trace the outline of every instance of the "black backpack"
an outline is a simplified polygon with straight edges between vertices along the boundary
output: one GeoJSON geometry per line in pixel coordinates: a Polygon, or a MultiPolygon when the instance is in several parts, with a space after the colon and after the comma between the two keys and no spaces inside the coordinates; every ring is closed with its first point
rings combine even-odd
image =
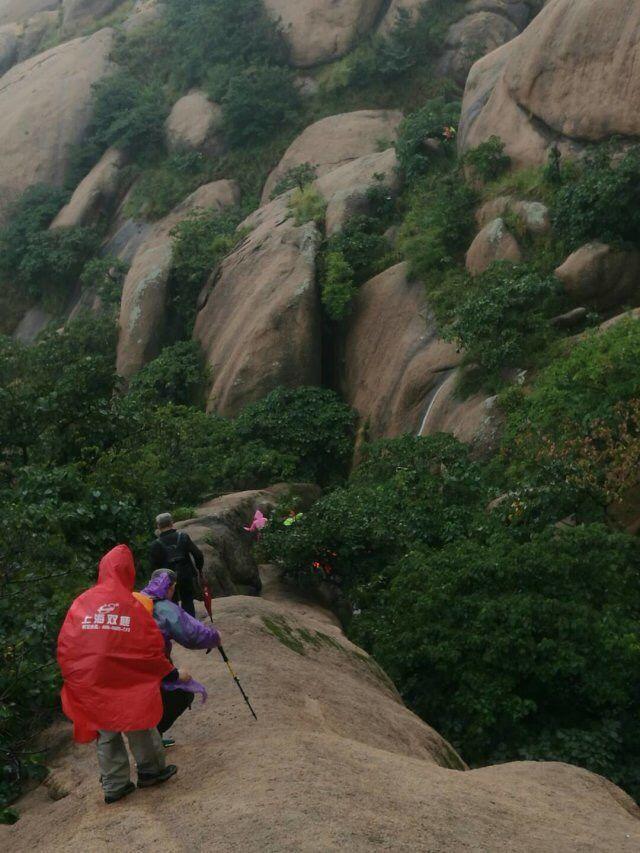
{"type": "Polygon", "coordinates": [[[181,577],[188,573],[193,574],[193,565],[188,553],[185,549],[185,542],[182,531],[178,531],[175,541],[171,542],[166,538],[157,538],[165,553],[166,567],[172,570],[181,577]]]}

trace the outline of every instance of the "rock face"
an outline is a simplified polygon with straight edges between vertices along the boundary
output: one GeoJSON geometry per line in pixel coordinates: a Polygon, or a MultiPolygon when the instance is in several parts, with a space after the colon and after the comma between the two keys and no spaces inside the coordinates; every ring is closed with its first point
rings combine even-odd
{"type": "Polygon", "coordinates": [[[109,149],[100,160],[78,186],[69,201],[58,214],[52,223],[51,228],[68,227],[91,224],[99,220],[101,216],[107,214],[117,200],[120,187],[120,181],[122,170],[126,162],[126,158],[122,152],[116,149],[109,149]]]}
{"type": "Polygon", "coordinates": [[[14,826],[0,827],[5,849],[76,853],[156,849],[159,837],[168,852],[211,848],[246,853],[325,853],[342,850],[365,853],[375,850],[498,853],[634,853],[640,848],[638,809],[616,786],[584,770],[559,763],[521,762],[468,771],[450,744],[405,708],[391,682],[373,660],[346,639],[332,614],[286,589],[273,570],[264,568],[264,598],[237,596],[214,600],[214,618],[234,667],[256,710],[258,722],[253,722],[232,679],[218,656],[174,648],[175,662],[207,685],[211,699],[203,706],[198,703],[176,723],[178,776],[148,793],[139,790],[121,805],[106,808],[99,795],[94,748],[70,747],[51,760],[53,773],[73,777],[69,795],[53,803],[42,786],[26,795],[17,805],[22,817],[14,826]],[[170,829],[164,827],[157,816],[171,814],[170,829]]]}
{"type": "Polygon", "coordinates": [[[514,44],[481,60],[471,73],[465,94],[459,142],[463,151],[476,146],[493,134],[500,136],[516,166],[544,163],[550,143],[558,140],[564,150],[571,151],[587,142],[597,142],[616,136],[640,136],[640,73],[632,59],[637,53],[640,40],[640,6],[628,0],[613,0],[605,4],[592,0],[575,3],[570,0],[555,0],[546,6],[514,44]]]}
{"type": "Polygon", "coordinates": [[[497,218],[503,217],[506,213],[510,213],[516,216],[521,227],[532,235],[540,235],[546,233],[550,230],[550,212],[546,205],[535,201],[519,200],[510,196],[500,196],[484,203],[476,212],[476,220],[479,226],[483,228],[497,218]]]}
{"type": "Polygon", "coordinates": [[[578,301],[586,301],[594,303],[599,307],[605,309],[620,305],[627,301],[637,302],[640,297],[640,253],[636,251],[627,251],[617,250],[609,245],[595,242],[587,244],[576,251],[555,271],[555,275],[561,280],[568,295],[578,301]]]}
{"type": "Polygon", "coordinates": [[[265,0],[265,6],[275,19],[279,20],[291,49],[291,62],[298,67],[309,67],[335,60],[349,52],[359,38],[370,31],[383,4],[383,0],[265,0]]]}
{"type": "Polygon", "coordinates": [[[466,269],[472,275],[478,275],[486,271],[493,262],[505,260],[516,263],[521,260],[521,251],[516,240],[507,228],[502,218],[497,218],[489,223],[481,230],[472,243],[466,255],[466,269]]]}
{"type": "Polygon", "coordinates": [[[519,32],[519,28],[507,17],[487,11],[479,11],[465,17],[450,28],[445,42],[446,48],[445,53],[439,65],[439,72],[444,76],[451,76],[459,85],[464,85],[470,70],[475,61],[515,38],[519,32]]]}
{"type": "Polygon", "coordinates": [[[62,0],[63,20],[63,27],[66,29],[72,29],[89,24],[112,12],[117,6],[121,5],[121,0],[62,0]]]}
{"type": "Polygon", "coordinates": [[[460,370],[454,370],[446,374],[446,378],[438,387],[432,397],[420,431],[422,437],[442,432],[450,434],[470,446],[472,457],[485,459],[489,458],[497,451],[502,433],[504,418],[498,406],[496,396],[487,398],[482,394],[476,394],[466,399],[460,399],[457,393],[460,370]]]}
{"type": "Polygon", "coordinates": [[[346,401],[355,408],[370,438],[393,437],[406,433],[417,434],[429,402],[429,396],[446,374],[460,363],[461,357],[454,346],[439,338],[427,306],[422,283],[408,281],[407,265],[403,263],[391,268],[363,285],[357,295],[345,339],[341,389],[346,401]]]}
{"type": "Polygon", "coordinates": [[[210,101],[203,91],[195,90],[179,99],[174,105],[165,125],[166,144],[169,150],[173,152],[184,150],[189,151],[197,151],[212,156],[221,154],[225,148],[222,130],[222,110],[220,106],[210,101]]]}
{"type": "Polygon", "coordinates": [[[275,170],[270,175],[263,190],[262,204],[268,203],[276,185],[285,175],[288,170],[308,162],[316,168],[318,177],[362,156],[379,152],[382,147],[388,148],[395,141],[402,115],[399,111],[363,110],[328,117],[309,126],[289,147],[275,170]]]}
{"type": "Polygon", "coordinates": [[[290,217],[286,199],[278,199],[255,213],[239,227],[253,229],[239,247],[225,259],[211,280],[195,325],[194,338],[201,343],[213,378],[207,407],[226,416],[234,416],[247,404],[263,397],[276,387],[319,384],[321,367],[320,308],[315,278],[316,257],[320,236],[313,222],[298,227],[290,217]]]}
{"type": "Polygon", "coordinates": [[[37,182],[59,185],[64,181],[73,145],[82,142],[90,117],[91,88],[110,68],[108,57],[112,42],[112,30],[101,30],[90,37],[77,39],[57,47],[15,66],[0,79],[0,223],[8,207],[27,187],[37,182]]]}
{"type": "Polygon", "coordinates": [[[203,572],[215,597],[239,594],[259,594],[262,586],[257,564],[253,554],[251,538],[243,528],[249,526],[258,508],[268,517],[280,501],[291,497],[303,513],[322,495],[319,487],[307,484],[278,484],[268,489],[242,492],[217,498],[199,507],[196,518],[176,524],[177,529],[185,530],[201,549],[205,558],[203,572]]]}
{"type": "Polygon", "coordinates": [[[24,344],[31,344],[53,319],[43,308],[36,306],[28,310],[13,333],[14,338],[24,344]]]}
{"type": "Polygon", "coordinates": [[[55,10],[60,7],[62,0],[0,0],[0,25],[16,22],[23,22],[41,12],[55,10]]]}
{"type": "Polygon", "coordinates": [[[14,24],[8,24],[0,28],[0,76],[4,74],[16,61],[18,53],[20,28],[14,24]]]}
{"type": "Polygon", "coordinates": [[[117,359],[118,374],[128,379],[157,355],[161,346],[165,325],[166,297],[172,258],[172,229],[196,209],[214,209],[221,210],[239,203],[239,187],[232,181],[217,181],[199,188],[166,217],[154,225],[146,234],[133,259],[132,264],[124,283],[119,322],[120,330],[117,359]]]}

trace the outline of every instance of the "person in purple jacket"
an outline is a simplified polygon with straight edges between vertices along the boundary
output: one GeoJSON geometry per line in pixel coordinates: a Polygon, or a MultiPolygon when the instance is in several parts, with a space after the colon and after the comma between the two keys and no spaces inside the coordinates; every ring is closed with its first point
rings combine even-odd
{"type": "MultiPolygon", "coordinates": [[[[160,569],[153,572],[149,583],[142,591],[140,595],[145,596],[153,602],[153,616],[164,638],[167,657],[171,660],[172,643],[176,642],[186,648],[193,650],[207,650],[217,647],[221,644],[220,634],[215,627],[205,625],[174,603],[172,599],[176,587],[177,577],[176,573],[168,569],[160,569]]],[[[191,707],[195,694],[200,693],[206,702],[207,694],[203,685],[190,677],[187,681],[166,681],[162,682],[163,716],[158,726],[159,734],[164,735],[183,712],[191,707]]],[[[176,742],[171,738],[163,738],[164,746],[172,746],[176,742]]]]}

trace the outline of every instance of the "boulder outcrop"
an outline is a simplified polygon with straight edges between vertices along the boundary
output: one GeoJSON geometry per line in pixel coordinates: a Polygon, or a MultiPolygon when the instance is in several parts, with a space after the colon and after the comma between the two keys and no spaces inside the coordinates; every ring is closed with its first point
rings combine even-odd
{"type": "Polygon", "coordinates": [[[120,189],[120,182],[122,170],[126,163],[125,155],[119,150],[110,148],[77,187],[70,200],[57,215],[52,223],[51,228],[69,227],[92,224],[99,220],[101,216],[107,214],[117,200],[120,189]]]}
{"type": "Polygon", "coordinates": [[[208,99],[205,93],[199,90],[195,90],[181,98],[175,103],[165,125],[165,138],[167,147],[171,152],[188,151],[197,151],[210,156],[220,155],[226,147],[222,130],[222,108],[208,99]]]}
{"type": "Polygon", "coordinates": [[[622,305],[627,301],[637,303],[640,298],[640,252],[632,250],[628,251],[617,249],[607,244],[595,242],[584,245],[566,259],[564,263],[554,272],[561,281],[567,294],[577,301],[585,301],[593,303],[604,310],[622,305]]]}
{"type": "Polygon", "coordinates": [[[497,218],[503,217],[507,214],[512,214],[517,218],[519,227],[533,235],[540,235],[548,232],[551,226],[549,209],[545,204],[536,201],[522,200],[509,196],[499,196],[484,203],[476,212],[476,220],[479,226],[483,228],[497,218]]]}
{"type": "Polygon", "coordinates": [[[320,384],[321,370],[321,313],[315,274],[320,235],[314,223],[297,226],[291,217],[286,198],[280,198],[251,215],[239,228],[252,231],[223,262],[208,283],[195,324],[194,337],[202,346],[213,379],[208,401],[208,408],[226,416],[234,416],[247,404],[263,397],[276,387],[320,384]]]}
{"type": "Polygon", "coordinates": [[[172,239],[171,232],[176,225],[198,209],[212,209],[221,210],[239,203],[239,188],[234,181],[218,181],[200,187],[166,217],[149,229],[136,252],[124,283],[119,322],[120,330],[117,357],[118,374],[128,379],[157,355],[161,347],[165,325],[167,290],[172,260],[172,239]]]}
{"type": "Polygon", "coordinates": [[[315,167],[317,175],[321,177],[336,168],[365,155],[377,153],[383,148],[388,148],[395,141],[402,116],[402,112],[386,110],[362,110],[324,118],[309,126],[291,144],[278,165],[269,176],[262,195],[262,204],[268,203],[277,184],[290,169],[308,163],[315,167]]]}
{"type": "Polygon", "coordinates": [[[521,30],[508,17],[488,11],[478,11],[463,18],[449,29],[445,42],[445,52],[437,68],[442,76],[450,76],[460,85],[464,85],[470,70],[475,61],[515,38],[521,30]]]}
{"type": "Polygon", "coordinates": [[[281,25],[291,50],[291,61],[295,66],[306,68],[335,60],[348,53],[361,37],[371,31],[384,0],[308,0],[264,0],[266,8],[281,25]]]}
{"type": "Polygon", "coordinates": [[[92,86],[110,70],[109,55],[112,43],[112,30],[104,29],[87,38],[80,38],[54,48],[13,67],[0,80],[0,223],[12,202],[31,185],[40,182],[60,186],[65,178],[73,147],[82,141],[90,118],[92,86]]]}
{"type": "Polygon", "coordinates": [[[20,28],[17,24],[8,24],[0,27],[0,76],[4,74],[15,62],[18,55],[20,28]]]}
{"type": "Polygon", "coordinates": [[[576,3],[571,0],[555,0],[546,6],[516,41],[481,60],[471,71],[465,94],[459,143],[463,151],[476,146],[492,135],[499,135],[516,166],[537,165],[545,161],[551,143],[559,143],[562,150],[574,153],[586,143],[603,141],[614,136],[633,137],[640,135],[640,74],[633,60],[640,41],[640,6],[628,0],[612,0],[606,4],[593,0],[576,3]]]}
{"type": "Polygon", "coordinates": [[[491,264],[497,261],[509,261],[516,263],[520,261],[522,257],[518,242],[508,229],[502,218],[496,218],[485,226],[474,239],[466,255],[466,269],[473,276],[478,275],[486,271],[491,264]]]}
{"type": "Polygon", "coordinates": [[[61,6],[62,0],[0,0],[0,25],[17,22],[25,22],[40,12],[56,10],[61,6]]]}
{"type": "Polygon", "coordinates": [[[369,438],[393,437],[406,433],[417,434],[429,402],[430,395],[447,373],[460,363],[461,357],[454,345],[445,342],[440,338],[426,301],[423,283],[409,280],[406,263],[401,263],[387,270],[363,285],[357,294],[345,337],[342,364],[341,389],[345,399],[356,410],[369,438]]]}
{"type": "Polygon", "coordinates": [[[462,850],[497,853],[636,853],[640,845],[638,809],[628,796],[606,780],[579,768],[558,763],[518,762],[469,771],[449,743],[405,707],[391,681],[370,657],[346,639],[332,614],[286,588],[272,568],[263,568],[264,598],[236,596],[214,600],[214,618],[235,668],[257,712],[258,722],[253,722],[234,683],[218,656],[174,648],[175,662],[205,683],[212,698],[202,707],[199,702],[176,723],[178,776],[152,791],[139,791],[117,806],[105,808],[98,789],[94,747],[69,746],[51,760],[53,776],[62,779],[60,800],[52,801],[46,787],[38,787],[17,804],[22,817],[13,827],[0,827],[0,837],[7,849],[72,853],[164,849],[171,853],[208,848],[245,853],[324,853],[341,850],[451,853],[462,850]]]}
{"type": "Polygon", "coordinates": [[[205,558],[203,572],[215,597],[239,594],[259,594],[262,587],[258,567],[252,549],[252,539],[244,529],[250,524],[258,508],[267,517],[281,500],[290,498],[303,513],[321,496],[321,488],[308,484],[278,484],[267,489],[241,492],[216,498],[199,507],[195,518],[175,524],[177,528],[186,531],[202,551],[205,558]]]}

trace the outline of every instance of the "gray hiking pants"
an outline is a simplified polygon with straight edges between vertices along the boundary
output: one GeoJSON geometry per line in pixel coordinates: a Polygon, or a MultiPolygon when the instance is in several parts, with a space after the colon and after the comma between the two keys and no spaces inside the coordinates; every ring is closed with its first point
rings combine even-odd
{"type": "MultiPolygon", "coordinates": [[[[114,794],[126,786],[130,781],[130,767],[129,760],[122,733],[116,732],[100,731],[97,743],[98,762],[101,774],[102,785],[106,795],[114,794]]],[[[166,767],[165,752],[161,737],[157,729],[150,729],[124,733],[137,766],[138,773],[157,774],[166,767]]]]}

